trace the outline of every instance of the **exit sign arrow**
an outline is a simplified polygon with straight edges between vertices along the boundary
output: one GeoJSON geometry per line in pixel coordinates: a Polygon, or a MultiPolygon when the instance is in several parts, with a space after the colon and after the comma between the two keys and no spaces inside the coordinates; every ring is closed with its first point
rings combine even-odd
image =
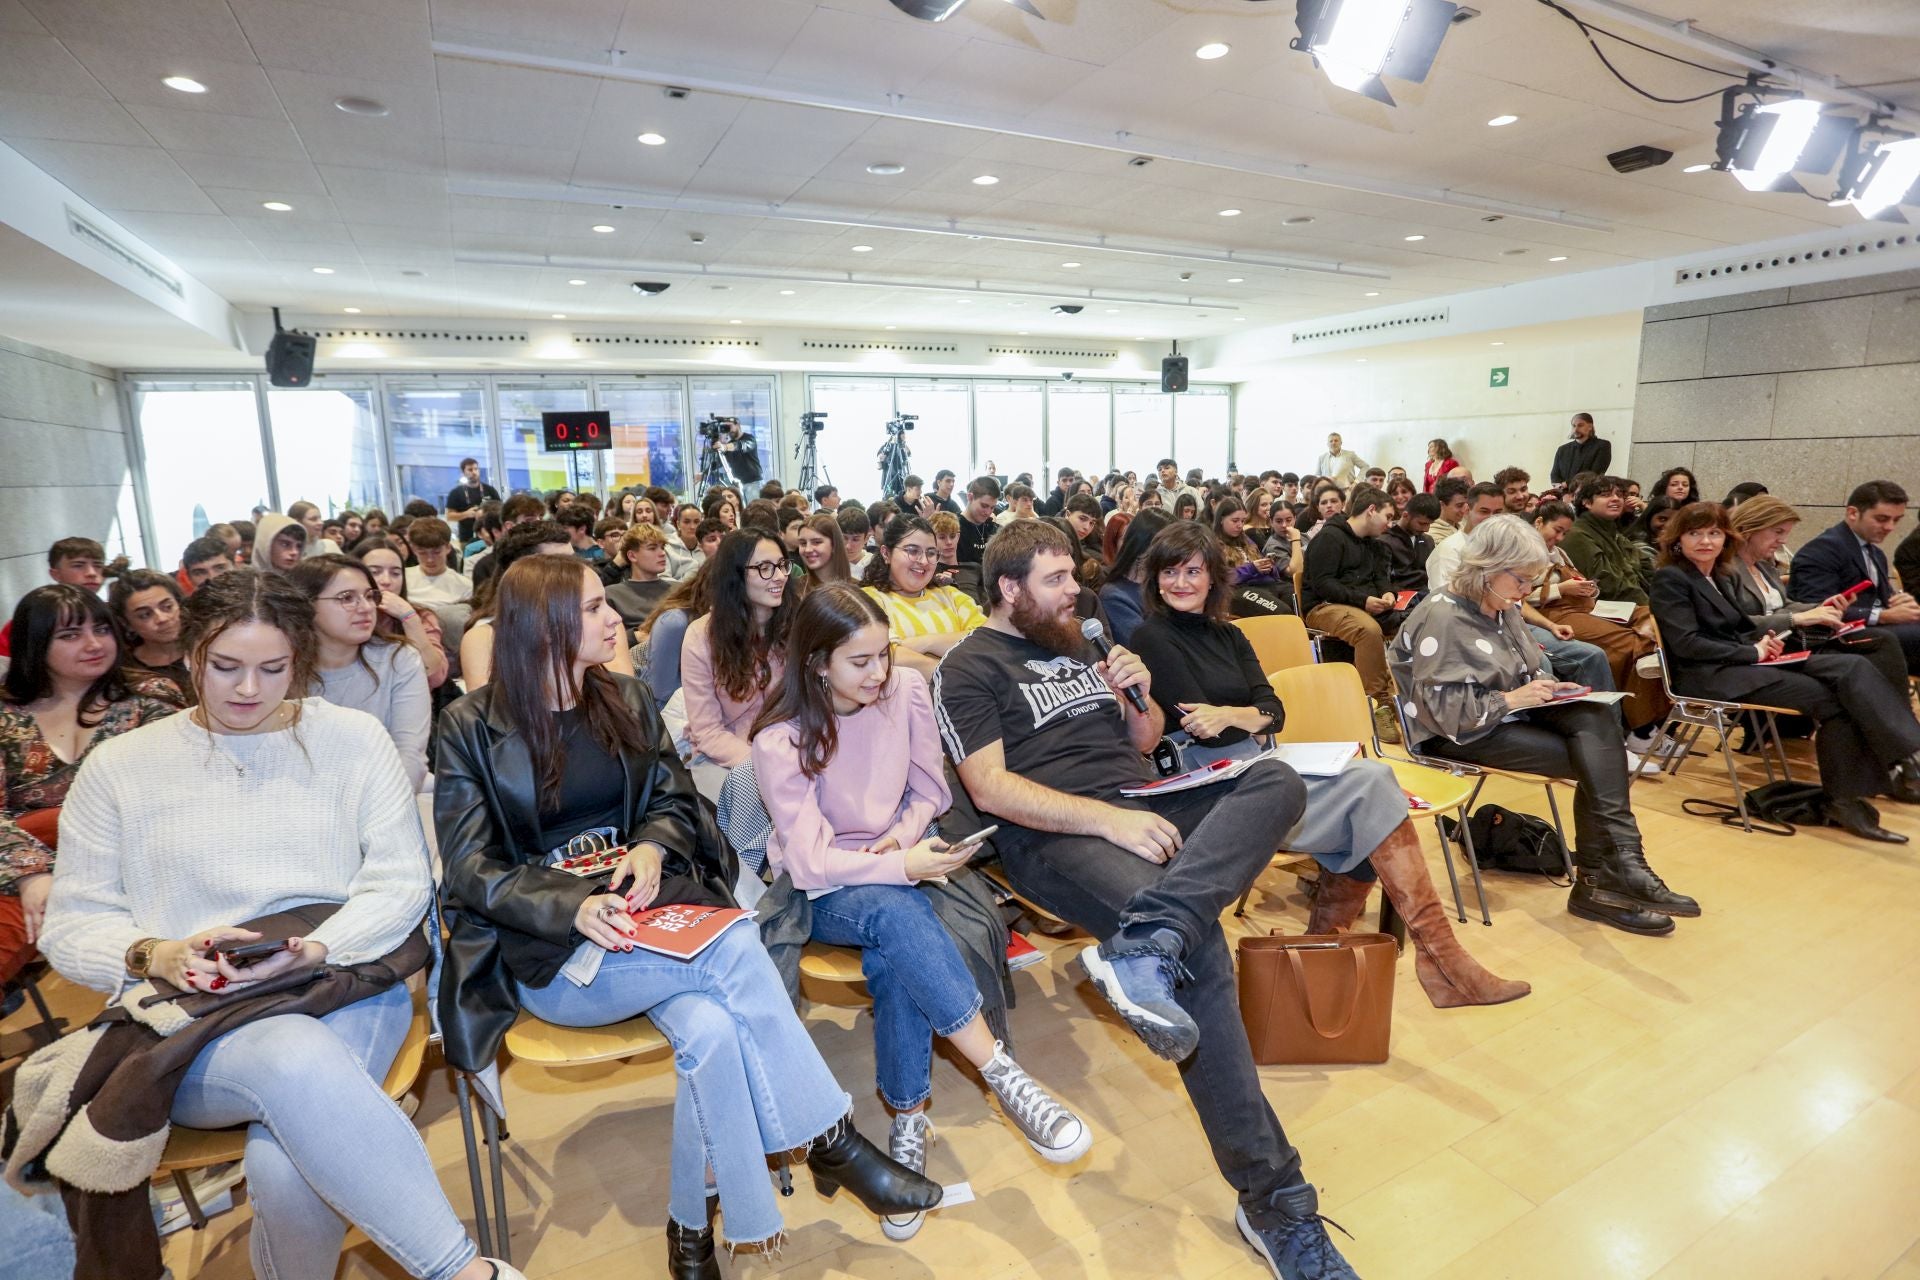
{"type": "Polygon", "coordinates": [[[1490,370],[1489,387],[1494,388],[1501,388],[1509,386],[1509,367],[1495,367],[1490,370]]]}

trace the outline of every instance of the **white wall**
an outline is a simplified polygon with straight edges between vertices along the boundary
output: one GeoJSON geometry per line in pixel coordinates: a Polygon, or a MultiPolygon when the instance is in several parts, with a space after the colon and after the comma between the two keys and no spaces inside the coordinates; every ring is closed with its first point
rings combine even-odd
{"type": "Polygon", "coordinates": [[[1626,472],[1637,376],[1641,316],[1633,314],[1381,347],[1280,363],[1262,376],[1236,384],[1237,463],[1244,472],[1273,468],[1304,473],[1312,468],[1332,429],[1369,464],[1404,466],[1417,480],[1429,438],[1446,438],[1457,458],[1483,480],[1507,465],[1520,465],[1544,486],[1554,450],[1566,437],[1573,412],[1592,412],[1600,434],[1614,442],[1614,470],[1626,472]],[[1494,367],[1510,369],[1510,385],[1496,389],[1488,385],[1494,367]]]}

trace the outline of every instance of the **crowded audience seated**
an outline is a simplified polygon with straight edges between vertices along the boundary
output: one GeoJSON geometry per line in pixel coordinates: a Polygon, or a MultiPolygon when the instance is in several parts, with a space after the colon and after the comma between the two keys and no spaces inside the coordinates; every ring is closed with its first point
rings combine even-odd
{"type": "Polygon", "coordinates": [[[135,569],[120,573],[109,590],[108,602],[120,632],[123,666],[131,677],[155,677],[170,683],[176,692],[170,700],[189,706],[192,699],[192,683],[187,673],[184,648],[180,636],[185,594],[174,577],[151,570],[135,569]]]}
{"type": "Polygon", "coordinates": [[[1891,795],[1902,802],[1920,804],[1920,730],[1907,697],[1890,689],[1865,656],[1835,651],[1808,654],[1791,666],[1767,666],[1786,655],[1789,632],[1764,629],[1733,600],[1728,582],[1739,570],[1727,511],[1717,504],[1695,502],[1680,508],[1663,535],[1661,564],[1652,581],[1653,609],[1678,692],[1794,710],[1814,720],[1821,784],[1829,796],[1829,815],[1851,834],[1874,841],[1905,844],[1907,837],[1883,828],[1867,796],[1891,795]]]}
{"type": "Polygon", "coordinates": [[[1389,585],[1396,593],[1409,590],[1423,592],[1428,589],[1428,562],[1436,546],[1429,531],[1441,512],[1440,502],[1430,494],[1410,495],[1381,537],[1390,558],[1389,585]]]}

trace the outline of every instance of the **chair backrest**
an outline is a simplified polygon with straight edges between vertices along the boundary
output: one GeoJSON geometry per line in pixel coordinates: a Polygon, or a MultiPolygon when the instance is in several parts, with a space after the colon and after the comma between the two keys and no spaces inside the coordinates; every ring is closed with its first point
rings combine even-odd
{"type": "Polygon", "coordinates": [[[1670,702],[1677,700],[1663,642],[1656,617],[1649,613],[1648,620],[1653,636],[1663,692],[1670,702]]]}
{"type": "Polygon", "coordinates": [[[1365,752],[1373,742],[1374,722],[1357,668],[1349,663],[1319,663],[1270,672],[1268,676],[1285,709],[1284,724],[1275,739],[1279,742],[1332,742],[1357,741],[1365,752]]]}
{"type": "Polygon", "coordinates": [[[1314,663],[1316,659],[1304,622],[1300,617],[1291,614],[1237,618],[1232,621],[1248,638],[1261,669],[1269,673],[1314,663]]]}

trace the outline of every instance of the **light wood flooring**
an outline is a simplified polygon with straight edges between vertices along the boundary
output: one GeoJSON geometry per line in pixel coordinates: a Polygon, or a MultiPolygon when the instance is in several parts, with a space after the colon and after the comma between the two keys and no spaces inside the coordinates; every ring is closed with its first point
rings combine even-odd
{"type": "MultiPolygon", "coordinates": [[[[1827,829],[1788,839],[1745,834],[1679,812],[1683,795],[1726,793],[1711,782],[1718,759],[1695,759],[1686,779],[1638,785],[1634,798],[1657,870],[1706,909],[1667,940],[1640,939],[1569,917],[1563,889],[1509,876],[1489,880],[1495,927],[1458,926],[1471,949],[1496,972],[1530,980],[1535,993],[1503,1008],[1434,1011],[1401,958],[1391,1061],[1381,1067],[1264,1070],[1266,1089],[1321,1192],[1323,1211],[1354,1234],[1341,1247],[1366,1280],[1816,1280],[1920,1280],[1920,809],[1885,803],[1886,822],[1916,839],[1906,847],[1868,845],[1827,829]]],[[[1172,1067],[1152,1057],[1070,981],[1064,961],[1081,942],[1041,940],[1051,964],[1017,976],[1019,1060],[1094,1124],[1091,1155],[1066,1169],[1042,1163],[989,1108],[980,1087],[947,1059],[936,1060],[932,1177],[971,1182],[977,1201],[936,1215],[913,1242],[895,1246],[847,1195],[825,1202],[804,1179],[784,1208],[792,1238],[781,1257],[721,1258],[728,1275],[930,1280],[1260,1277],[1264,1272],[1231,1227],[1232,1194],[1216,1173],[1172,1067]]],[[[512,1130],[507,1162],[515,1260],[532,1276],[568,1280],[661,1275],[672,1074],[665,1063],[552,1072],[510,1064],[504,1073],[512,1130]]],[[[816,1003],[808,1019],[871,1136],[884,1134],[865,1013],[816,1003]]],[[[245,1208],[167,1241],[176,1276],[234,1280],[248,1275],[245,1208]]],[[[457,1114],[436,1056],[422,1085],[417,1119],[455,1210],[470,1214],[457,1114]]],[[[1290,875],[1265,876],[1241,930],[1300,929],[1307,910],[1290,875]]],[[[343,1277],[400,1275],[365,1243],[343,1259],[343,1277]]],[[[1496,781],[1489,796],[1512,807],[1539,809],[1540,790],[1496,781]]],[[[64,1010],[86,1016],[85,995],[54,991],[64,1010]]]]}

